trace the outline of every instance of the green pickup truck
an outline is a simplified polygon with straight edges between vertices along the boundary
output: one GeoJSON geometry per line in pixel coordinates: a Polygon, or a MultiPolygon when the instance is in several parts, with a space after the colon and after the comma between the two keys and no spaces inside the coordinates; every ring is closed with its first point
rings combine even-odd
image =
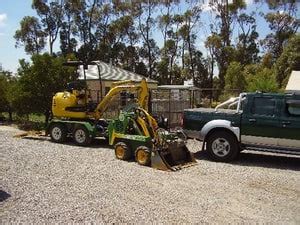
{"type": "Polygon", "coordinates": [[[203,141],[203,149],[207,150],[209,155],[213,160],[227,162],[236,158],[241,150],[245,149],[270,152],[300,155],[300,95],[294,94],[255,93],[242,93],[239,97],[233,98],[219,105],[214,109],[200,108],[184,110],[183,121],[183,127],[185,132],[189,138],[195,138],[203,141]]]}

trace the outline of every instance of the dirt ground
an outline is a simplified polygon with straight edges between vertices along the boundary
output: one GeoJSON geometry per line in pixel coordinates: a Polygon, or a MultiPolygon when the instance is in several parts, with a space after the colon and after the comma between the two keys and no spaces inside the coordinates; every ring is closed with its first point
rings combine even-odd
{"type": "Polygon", "coordinates": [[[91,147],[78,147],[71,143],[63,144],[58,144],[50,142],[49,138],[32,139],[28,138],[16,138],[12,136],[21,132],[14,128],[0,125],[0,222],[33,222],[57,223],[78,222],[129,223],[250,223],[300,224],[300,157],[281,155],[264,154],[252,152],[243,152],[235,163],[216,163],[207,159],[205,152],[200,151],[201,142],[189,140],[189,149],[195,153],[198,164],[194,166],[175,172],[166,172],[140,166],[133,162],[122,161],[115,159],[113,150],[98,139],[91,147]]]}

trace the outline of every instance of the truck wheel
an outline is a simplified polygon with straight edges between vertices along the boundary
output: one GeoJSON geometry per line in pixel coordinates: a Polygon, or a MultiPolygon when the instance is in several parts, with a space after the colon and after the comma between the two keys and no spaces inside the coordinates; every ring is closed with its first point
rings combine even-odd
{"type": "Polygon", "coordinates": [[[236,139],[233,135],[228,132],[224,131],[217,131],[215,132],[214,132],[208,137],[207,142],[207,148],[209,156],[215,161],[224,162],[228,162],[234,160],[237,156],[239,152],[238,144],[236,139]]]}
{"type": "Polygon", "coordinates": [[[58,123],[54,123],[56,124],[51,125],[50,130],[50,136],[52,141],[58,143],[62,143],[66,141],[67,135],[67,131],[66,127],[62,124],[58,123]]]}
{"type": "Polygon", "coordinates": [[[138,164],[145,166],[149,166],[151,162],[151,154],[148,148],[144,146],[140,146],[136,149],[135,156],[135,160],[136,160],[138,164]]]}
{"type": "Polygon", "coordinates": [[[92,139],[90,136],[89,131],[83,126],[78,126],[78,127],[74,129],[73,134],[73,139],[77,145],[84,146],[86,146],[90,144],[92,139]]]}
{"type": "Polygon", "coordinates": [[[129,160],[131,157],[132,156],[131,151],[127,144],[123,142],[118,142],[115,146],[115,155],[117,159],[124,160],[129,160]]]}

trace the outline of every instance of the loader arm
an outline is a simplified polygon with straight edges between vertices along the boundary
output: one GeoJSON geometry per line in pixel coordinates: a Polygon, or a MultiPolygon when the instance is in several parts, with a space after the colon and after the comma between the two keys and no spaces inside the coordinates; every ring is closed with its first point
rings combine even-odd
{"type": "Polygon", "coordinates": [[[105,112],[111,101],[115,96],[123,91],[126,91],[132,93],[138,92],[138,104],[139,106],[147,111],[148,109],[148,104],[149,92],[146,80],[142,78],[142,81],[138,84],[137,84],[132,81],[125,81],[117,82],[113,83],[112,87],[105,97],[103,99],[97,106],[94,112],[94,118],[97,120],[101,118],[104,112],[105,112]]]}

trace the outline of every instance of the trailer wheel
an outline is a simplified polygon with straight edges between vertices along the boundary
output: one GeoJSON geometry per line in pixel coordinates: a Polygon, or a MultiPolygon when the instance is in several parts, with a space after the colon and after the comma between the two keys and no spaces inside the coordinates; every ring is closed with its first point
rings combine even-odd
{"type": "Polygon", "coordinates": [[[92,140],[92,137],[91,139],[90,134],[88,130],[83,126],[79,126],[75,128],[73,132],[73,139],[77,145],[84,146],[86,146],[90,144],[92,140]]]}
{"type": "Polygon", "coordinates": [[[231,133],[224,131],[217,131],[215,132],[214,132],[210,135],[209,136],[207,140],[207,147],[208,153],[211,159],[215,161],[224,162],[228,162],[234,160],[237,156],[239,152],[239,149],[238,144],[236,139],[231,133]]]}
{"type": "Polygon", "coordinates": [[[115,144],[115,155],[117,159],[124,160],[129,160],[131,157],[132,156],[131,151],[129,147],[126,143],[122,142],[117,142],[119,143],[115,144]]]}
{"type": "Polygon", "coordinates": [[[53,124],[52,124],[49,131],[50,135],[52,141],[58,143],[62,143],[66,141],[67,135],[67,130],[65,126],[65,125],[59,123],[55,123],[53,124]]]}
{"type": "Polygon", "coordinates": [[[135,158],[138,164],[145,166],[149,166],[151,162],[151,154],[148,148],[144,146],[140,146],[136,149],[135,154],[135,158]]]}

